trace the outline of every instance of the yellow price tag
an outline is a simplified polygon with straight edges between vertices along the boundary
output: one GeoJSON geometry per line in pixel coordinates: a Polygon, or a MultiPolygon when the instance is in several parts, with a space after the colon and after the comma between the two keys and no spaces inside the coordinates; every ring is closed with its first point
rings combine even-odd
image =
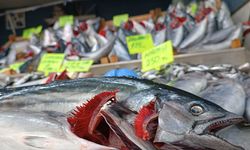
{"type": "Polygon", "coordinates": [[[42,30],[42,26],[41,25],[36,27],[30,28],[23,30],[22,37],[28,39],[34,34],[40,34],[42,30]]]}
{"type": "Polygon", "coordinates": [[[64,62],[63,67],[65,69],[69,72],[88,72],[94,61],[92,60],[79,60],[77,61],[68,61],[64,62]]]}
{"type": "Polygon", "coordinates": [[[2,73],[9,70],[11,68],[4,68],[0,70],[0,73],[2,73]]]}
{"type": "Polygon", "coordinates": [[[173,51],[172,42],[170,41],[168,41],[154,48],[143,53],[142,54],[142,72],[145,72],[150,70],[157,69],[161,66],[165,64],[166,64],[170,63],[174,61],[173,51]]]}
{"type": "Polygon", "coordinates": [[[198,9],[198,7],[197,3],[194,2],[190,4],[191,14],[194,15],[195,15],[198,9]]]}
{"type": "Polygon", "coordinates": [[[131,54],[141,53],[153,48],[154,46],[154,45],[151,34],[146,34],[144,35],[140,35],[130,36],[126,37],[127,44],[129,51],[130,55],[131,54]]]}
{"type": "Polygon", "coordinates": [[[37,70],[43,72],[47,75],[50,73],[55,72],[59,72],[60,70],[60,68],[64,60],[64,54],[54,53],[47,53],[42,56],[44,57],[42,57],[37,70]]]}
{"type": "Polygon", "coordinates": [[[73,15],[69,15],[67,16],[61,16],[59,19],[59,26],[62,27],[63,27],[67,24],[73,25],[74,21],[74,16],[73,15]]]}
{"type": "Polygon", "coordinates": [[[113,16],[113,22],[114,26],[118,27],[122,24],[120,23],[127,22],[129,18],[129,15],[127,14],[123,14],[119,15],[113,16]]]}
{"type": "Polygon", "coordinates": [[[23,62],[18,62],[13,64],[12,64],[8,67],[11,69],[16,71],[20,69],[19,68],[25,63],[23,62]]]}

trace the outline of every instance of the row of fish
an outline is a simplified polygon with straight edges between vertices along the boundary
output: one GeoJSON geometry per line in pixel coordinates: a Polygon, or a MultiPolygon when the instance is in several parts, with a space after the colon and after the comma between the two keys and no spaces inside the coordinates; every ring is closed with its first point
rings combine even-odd
{"type": "Polygon", "coordinates": [[[63,81],[57,81],[50,84],[11,89],[2,89],[0,92],[0,107],[1,111],[0,120],[0,125],[2,128],[0,144],[7,150],[18,149],[73,149],[139,149],[151,150],[156,149],[213,149],[228,150],[249,149],[248,128],[239,124],[243,122],[242,116],[227,111],[219,106],[204,99],[176,88],[161,84],[158,84],[148,80],[125,78],[87,78],[83,79],[63,81]],[[225,127],[237,124],[240,126],[234,126],[230,128],[225,127]]]}
{"type": "Polygon", "coordinates": [[[1,68],[4,68],[16,62],[25,62],[17,71],[21,73],[33,72],[37,71],[37,68],[42,55],[47,52],[52,53],[65,53],[65,60],[71,60],[92,59],[95,63],[99,63],[101,58],[107,56],[110,58],[114,55],[118,57],[118,61],[127,61],[140,58],[140,54],[129,54],[126,38],[128,36],[144,34],[148,33],[152,35],[153,41],[155,46],[160,44],[170,39],[178,53],[204,50],[207,51],[218,50],[230,48],[232,40],[238,39],[242,39],[243,31],[250,26],[240,24],[236,25],[232,22],[229,11],[225,3],[223,1],[219,9],[216,7],[215,0],[209,0],[198,4],[197,12],[194,14],[189,13],[187,7],[185,7],[180,3],[171,6],[167,9],[166,14],[155,19],[151,18],[138,22],[139,21],[130,20],[121,24],[118,28],[102,25],[102,18],[96,18],[83,21],[75,20],[73,25],[67,24],[63,27],[60,26],[59,22],[56,22],[52,28],[44,29],[41,35],[32,35],[29,41],[10,42],[4,46],[0,56],[0,60],[1,68]]]}

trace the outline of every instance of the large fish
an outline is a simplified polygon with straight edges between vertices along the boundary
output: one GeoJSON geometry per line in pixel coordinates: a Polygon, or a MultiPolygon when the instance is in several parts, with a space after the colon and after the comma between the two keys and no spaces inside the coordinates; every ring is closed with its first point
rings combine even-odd
{"type": "Polygon", "coordinates": [[[243,116],[245,110],[246,96],[245,92],[242,86],[236,82],[235,81],[227,80],[219,80],[209,85],[210,86],[201,93],[201,97],[205,98],[210,101],[214,103],[215,103],[223,108],[228,111],[243,116]]]}
{"type": "Polygon", "coordinates": [[[180,97],[176,95],[176,97],[165,97],[166,100],[163,104],[162,109],[159,113],[158,123],[159,123],[157,131],[155,137],[154,142],[167,144],[170,143],[174,145],[178,146],[184,149],[203,149],[226,150],[237,150],[242,149],[241,146],[236,146],[220,137],[214,135],[220,128],[224,128],[232,124],[239,122],[243,119],[237,118],[237,116],[224,110],[216,105],[207,101],[200,100],[198,97],[197,99],[193,98],[189,99],[189,98],[180,97]]]}
{"type": "MultiPolygon", "coordinates": [[[[175,90],[173,91],[165,89],[145,89],[144,91],[138,92],[131,96],[125,101],[122,103],[125,108],[132,108],[132,111],[137,111],[141,122],[145,119],[143,126],[146,130],[150,128],[155,128],[150,125],[151,119],[155,119],[155,117],[151,118],[151,114],[144,116],[147,111],[141,111],[141,105],[146,104],[145,102],[149,100],[156,100],[156,113],[159,112],[157,129],[155,137],[153,133],[153,143],[156,144],[162,145],[166,144],[168,148],[173,147],[179,148],[202,149],[210,149],[237,150],[242,148],[231,144],[221,138],[214,136],[217,131],[228,126],[242,121],[242,117],[226,111],[217,105],[198,97],[189,94],[182,91],[175,90]],[[151,94],[151,98],[146,96],[151,94]]],[[[128,134],[132,130],[127,124],[131,118],[124,122],[124,115],[118,111],[106,110],[104,108],[101,112],[106,120],[115,132],[118,132],[117,135],[122,137],[129,138],[130,143],[134,143],[141,148],[148,143],[144,143],[133,136],[133,133],[128,134]]],[[[143,131],[142,131],[144,135],[146,139],[149,135],[143,131]]],[[[137,131],[138,124],[134,123],[135,129],[137,131]]],[[[148,145],[145,149],[148,149],[152,145],[148,145]]],[[[155,110],[149,110],[150,113],[155,110]]]]}
{"type": "Polygon", "coordinates": [[[190,74],[185,74],[184,76],[179,78],[174,84],[174,87],[178,88],[191,93],[197,95],[199,95],[201,91],[205,89],[207,86],[207,79],[205,75],[206,74],[200,73],[188,73],[190,74]]]}
{"type": "Polygon", "coordinates": [[[226,128],[222,130],[217,133],[216,132],[216,136],[218,136],[222,138],[235,145],[237,145],[243,148],[245,149],[243,150],[250,150],[250,139],[249,141],[250,133],[250,127],[248,126],[243,126],[237,125],[239,126],[231,126],[226,128]]]}
{"type": "Polygon", "coordinates": [[[102,149],[104,150],[115,149],[110,147],[110,148],[79,138],[71,132],[68,124],[66,121],[66,117],[60,116],[60,113],[49,112],[45,113],[41,112],[19,111],[1,111],[0,116],[0,141],[1,149],[6,150],[12,150],[16,149],[23,150],[75,150],[98,150],[102,149]]]}
{"type": "Polygon", "coordinates": [[[80,105],[88,99],[101,92],[102,91],[118,89],[122,91],[118,93],[118,99],[125,99],[131,95],[129,94],[142,90],[152,88],[160,86],[150,81],[144,80],[125,78],[87,78],[83,79],[64,81],[57,81],[53,83],[45,85],[40,85],[20,88],[12,89],[2,89],[0,99],[0,109],[4,109],[7,110],[15,108],[19,108],[27,110],[41,111],[45,110],[50,111],[56,111],[65,113],[71,110],[76,106],[80,105]]]}
{"type": "MultiPolygon", "coordinates": [[[[142,107],[153,100],[157,99],[157,109],[160,113],[159,119],[160,121],[160,129],[157,130],[156,137],[154,141],[158,143],[170,143],[187,147],[202,148],[209,148],[213,149],[217,148],[232,149],[240,149],[227,142],[212,135],[218,130],[232,124],[240,122],[242,118],[226,111],[217,105],[205,100],[201,98],[178,89],[167,86],[161,84],[157,84],[147,80],[124,78],[90,78],[86,79],[59,82],[55,82],[51,84],[13,89],[6,89],[1,91],[1,98],[0,110],[9,109],[24,109],[38,111],[56,111],[64,113],[73,110],[76,106],[80,106],[94,95],[103,91],[118,90],[117,99],[123,106],[135,112],[139,112],[142,107]],[[162,121],[160,120],[170,119],[170,121],[162,121]],[[161,113],[166,114],[168,115],[162,115],[161,113]]],[[[112,128],[117,132],[122,133],[128,136],[127,132],[131,132],[129,128],[125,127],[123,123],[119,121],[119,116],[108,115],[103,114],[105,118],[110,117],[108,121],[111,124],[116,123],[119,128],[112,128]],[[113,117],[118,117],[118,120],[113,117]]],[[[143,149],[147,144],[142,142],[141,140],[133,140],[133,142],[139,143],[139,147],[143,149]]],[[[128,140],[132,140],[134,136],[131,135],[128,140]]]]}

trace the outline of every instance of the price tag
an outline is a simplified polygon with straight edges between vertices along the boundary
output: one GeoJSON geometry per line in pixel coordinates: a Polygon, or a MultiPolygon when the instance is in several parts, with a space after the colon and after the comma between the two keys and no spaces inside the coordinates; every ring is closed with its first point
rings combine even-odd
{"type": "Polygon", "coordinates": [[[127,45],[128,45],[129,53],[132,54],[141,53],[153,48],[154,46],[154,45],[151,34],[146,34],[144,35],[140,35],[130,36],[126,37],[127,45]]]}
{"type": "Polygon", "coordinates": [[[69,72],[88,72],[93,63],[93,60],[79,60],[77,61],[68,61],[64,62],[63,67],[65,69],[69,72]]]}
{"type": "Polygon", "coordinates": [[[129,18],[129,15],[127,14],[123,14],[119,15],[113,16],[113,22],[114,26],[118,27],[122,24],[120,23],[127,22],[129,18]]]}
{"type": "Polygon", "coordinates": [[[67,24],[73,25],[74,21],[74,16],[73,15],[69,15],[67,16],[61,16],[59,19],[59,26],[62,27],[63,27],[67,24]]]}
{"type": "Polygon", "coordinates": [[[13,64],[12,64],[8,67],[11,69],[16,71],[20,69],[19,68],[25,63],[23,62],[18,62],[13,64]]]}
{"type": "Polygon", "coordinates": [[[170,41],[168,41],[154,48],[143,53],[142,54],[142,72],[145,72],[150,70],[157,69],[161,66],[165,64],[170,63],[174,61],[173,52],[172,42],[170,41]]]}
{"type": "Polygon", "coordinates": [[[41,26],[26,29],[24,30],[23,31],[22,37],[26,39],[28,39],[34,34],[40,34],[42,30],[42,26],[40,25],[41,26]]]}
{"type": "Polygon", "coordinates": [[[60,68],[64,60],[64,54],[52,53],[46,53],[48,54],[44,54],[40,62],[37,70],[45,73],[45,75],[49,75],[47,74],[54,72],[59,72],[60,70],[60,68]]]}

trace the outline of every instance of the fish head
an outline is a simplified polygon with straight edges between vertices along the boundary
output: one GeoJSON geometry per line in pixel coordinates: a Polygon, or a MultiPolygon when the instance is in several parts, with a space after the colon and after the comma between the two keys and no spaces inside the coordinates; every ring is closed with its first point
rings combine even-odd
{"type": "Polygon", "coordinates": [[[164,97],[159,97],[163,104],[161,104],[161,110],[159,111],[158,126],[154,142],[158,142],[169,143],[179,145],[183,145],[186,147],[199,148],[209,148],[214,149],[227,147],[229,149],[234,146],[219,137],[215,136],[216,132],[226,127],[243,121],[242,117],[227,111],[215,104],[193,95],[185,96],[181,96],[177,94],[172,94],[172,96],[164,97]],[[162,100],[162,98],[168,98],[168,100],[162,100]]]}

